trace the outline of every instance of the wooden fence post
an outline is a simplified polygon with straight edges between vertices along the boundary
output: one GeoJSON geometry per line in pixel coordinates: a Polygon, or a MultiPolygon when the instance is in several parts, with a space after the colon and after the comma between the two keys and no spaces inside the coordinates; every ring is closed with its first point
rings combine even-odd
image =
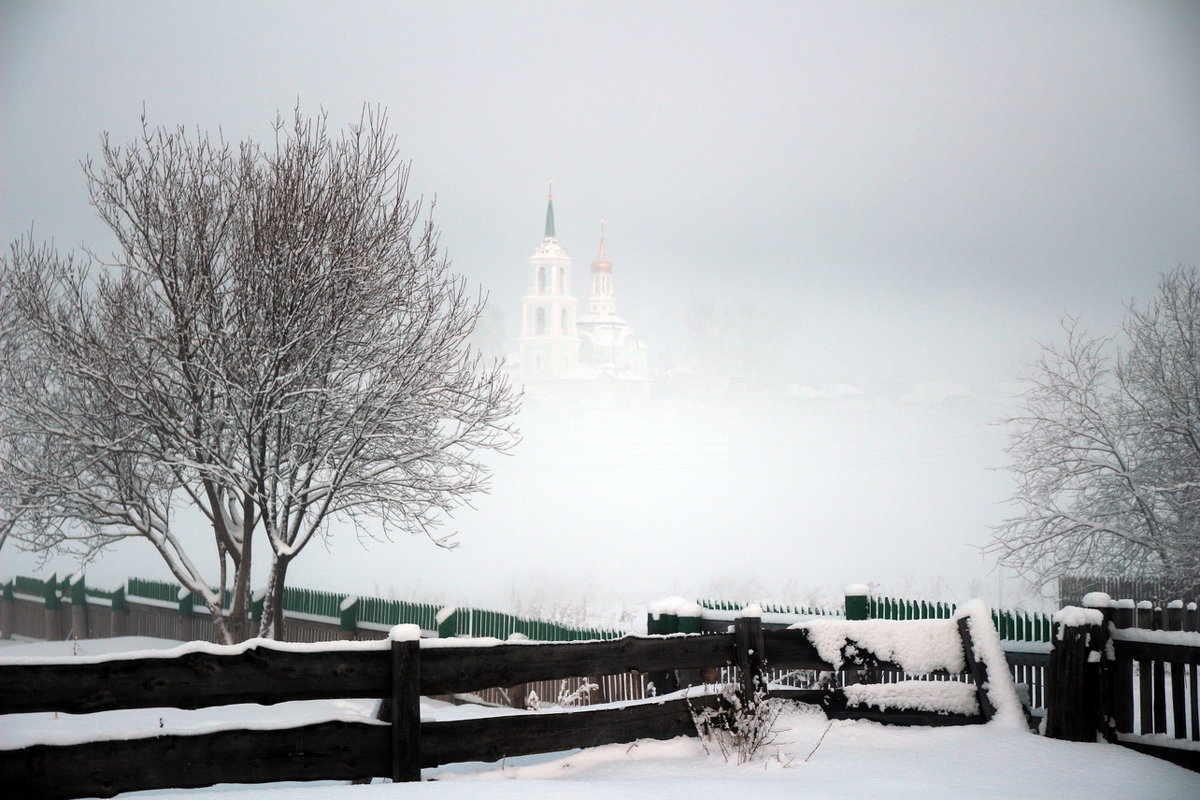
{"type": "Polygon", "coordinates": [[[82,572],[77,572],[70,579],[71,626],[68,636],[73,639],[89,639],[88,612],[85,580],[82,572]]]}
{"type": "Polygon", "coordinates": [[[394,782],[421,781],[420,726],[420,628],[414,624],[395,625],[390,632],[392,685],[391,702],[391,777],[394,782]]]}
{"type": "Polygon", "coordinates": [[[456,607],[451,606],[442,608],[435,617],[436,627],[438,638],[452,638],[456,636],[458,632],[458,617],[459,613],[456,607]]]}
{"type": "Polygon", "coordinates": [[[845,603],[845,619],[850,620],[865,620],[869,618],[869,606],[868,601],[869,587],[861,583],[844,587],[845,603]]]}
{"type": "Polygon", "coordinates": [[[355,596],[348,596],[341,601],[339,608],[339,626],[338,639],[343,640],[351,640],[355,639],[359,609],[359,598],[355,596]]]}
{"type": "Polygon", "coordinates": [[[111,603],[111,624],[110,635],[114,637],[125,636],[128,631],[128,623],[129,611],[126,604],[126,597],[125,586],[123,585],[113,592],[111,603]]]}
{"type": "Polygon", "coordinates": [[[264,588],[256,591],[252,592],[250,606],[251,621],[250,632],[253,637],[258,637],[261,631],[262,621],[262,616],[264,611],[266,591],[264,588]]]}
{"type": "MultiPolygon", "coordinates": [[[[1133,733],[1133,659],[1120,659],[1115,662],[1112,675],[1113,720],[1118,733],[1133,733]]],[[[1122,599],[1114,603],[1113,625],[1117,629],[1128,629],[1134,627],[1135,617],[1135,605],[1133,599],[1122,599]]]]}
{"type": "MultiPolygon", "coordinates": [[[[652,635],[669,635],[679,632],[679,617],[675,612],[680,602],[678,598],[667,598],[651,605],[648,611],[647,622],[647,634],[652,635]]],[[[654,689],[654,695],[668,694],[679,690],[678,678],[673,670],[655,670],[647,673],[647,679],[654,689]]]]}
{"type": "Polygon", "coordinates": [[[1109,635],[1102,613],[1098,610],[1069,606],[1054,614],[1059,633],[1055,638],[1047,684],[1047,709],[1045,727],[1045,736],[1071,741],[1094,742],[1098,733],[1109,734],[1108,722],[1103,711],[1108,705],[1103,696],[1105,662],[1104,657],[1109,635]]]}
{"type": "Polygon", "coordinates": [[[0,603],[0,639],[11,639],[13,634],[15,609],[14,586],[15,581],[11,579],[3,585],[3,594],[0,603]]]}
{"type": "Polygon", "coordinates": [[[957,619],[957,626],[962,644],[966,669],[971,676],[976,688],[976,694],[981,713],[985,721],[990,721],[996,713],[987,690],[988,684],[988,671],[986,663],[976,658],[973,638],[970,629],[969,617],[964,616],[957,619]]]}
{"type": "Polygon", "coordinates": [[[62,603],[59,594],[56,574],[52,574],[44,583],[44,603],[45,637],[47,641],[58,641],[63,639],[62,603]]]}
{"type": "Polygon", "coordinates": [[[758,697],[767,698],[767,683],[764,667],[766,662],[764,650],[765,646],[761,618],[757,616],[743,616],[736,619],[734,627],[737,663],[741,685],[743,708],[751,714],[756,710],[758,697]]]}

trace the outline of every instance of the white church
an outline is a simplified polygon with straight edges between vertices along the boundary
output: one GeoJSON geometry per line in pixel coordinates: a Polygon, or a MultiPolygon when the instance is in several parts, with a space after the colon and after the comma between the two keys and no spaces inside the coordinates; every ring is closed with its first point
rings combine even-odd
{"type": "Polygon", "coordinates": [[[597,257],[591,264],[591,276],[586,313],[580,316],[570,282],[571,259],[556,239],[552,190],[548,197],[544,238],[530,259],[528,291],[522,298],[521,332],[518,341],[518,376],[528,386],[573,383],[583,386],[595,381],[644,387],[649,386],[648,346],[635,335],[630,325],[616,313],[612,262],[606,257],[604,228],[602,223],[597,257]]]}

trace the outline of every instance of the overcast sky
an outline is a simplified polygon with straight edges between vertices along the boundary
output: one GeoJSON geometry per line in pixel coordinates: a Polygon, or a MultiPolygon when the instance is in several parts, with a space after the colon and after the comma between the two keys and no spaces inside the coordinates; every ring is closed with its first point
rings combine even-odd
{"type": "Polygon", "coordinates": [[[79,161],[96,152],[102,130],[119,142],[133,137],[144,105],[150,123],[220,130],[231,139],[268,137],[275,112],[326,110],[335,129],[357,119],[364,103],[386,106],[401,152],[412,164],[411,190],[433,199],[444,245],[458,270],[488,291],[511,339],[515,334],[529,256],[541,237],[547,179],[554,178],[559,239],[573,259],[576,294],[583,296],[601,218],[606,220],[619,309],[667,366],[704,358],[689,342],[698,316],[750,333],[784,381],[813,385],[848,383],[895,397],[916,382],[949,382],[990,398],[1017,375],[1064,312],[1080,313],[1098,329],[1115,327],[1124,301],[1151,296],[1159,272],[1200,260],[1200,4],[1193,2],[874,2],[648,3],[105,3],[5,2],[1,7],[0,231],[7,241],[29,230],[64,247],[108,245],[89,208],[79,161]]]}

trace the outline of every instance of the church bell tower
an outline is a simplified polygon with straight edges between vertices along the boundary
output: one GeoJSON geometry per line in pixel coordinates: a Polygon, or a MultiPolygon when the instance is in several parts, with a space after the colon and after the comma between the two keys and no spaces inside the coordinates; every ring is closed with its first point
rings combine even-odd
{"type": "Polygon", "coordinates": [[[552,183],[548,195],[544,238],[530,259],[529,287],[522,299],[522,320],[519,340],[520,374],[523,379],[573,377],[578,368],[580,344],[576,328],[576,300],[570,289],[570,258],[559,244],[555,234],[552,183]]]}

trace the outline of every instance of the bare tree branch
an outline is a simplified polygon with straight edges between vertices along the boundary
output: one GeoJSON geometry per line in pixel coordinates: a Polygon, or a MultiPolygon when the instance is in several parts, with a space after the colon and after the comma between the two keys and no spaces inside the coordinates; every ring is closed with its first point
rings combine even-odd
{"type": "Polygon", "coordinates": [[[84,558],[125,537],[151,541],[180,582],[203,598],[220,620],[223,589],[233,589],[228,640],[243,637],[254,549],[264,547],[271,563],[262,635],[279,635],[287,566],[336,519],[379,534],[422,533],[445,545],[438,531],[447,515],[487,486],[487,471],[474,455],[480,450],[504,450],[516,440],[510,421],[518,399],[497,364],[484,365],[467,342],[483,307],[439,253],[436,229],[406,193],[407,167],[400,162],[382,111],[366,109],[360,124],[333,138],[321,118],[276,119],[273,148],[246,142],[235,148],[202,135],[144,126],[139,140],[124,148],[104,140],[98,161],[84,164],[92,202],[120,244],[110,263],[61,255],[28,239],[17,241],[3,264],[3,438],[0,442],[0,500],[11,537],[23,547],[45,551],[74,550],[84,558]],[[176,534],[176,517],[182,508],[198,508],[211,526],[216,569],[205,571],[176,534]]]}

